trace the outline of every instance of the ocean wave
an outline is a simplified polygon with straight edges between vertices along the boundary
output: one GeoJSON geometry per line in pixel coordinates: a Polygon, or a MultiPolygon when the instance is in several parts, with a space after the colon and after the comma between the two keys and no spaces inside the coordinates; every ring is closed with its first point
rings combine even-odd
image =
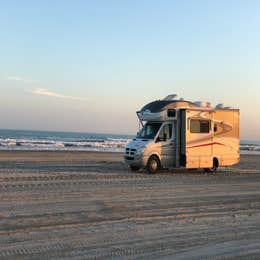
{"type": "Polygon", "coordinates": [[[241,145],[240,146],[240,150],[243,151],[260,151],[260,145],[248,144],[243,144],[241,145]]]}
{"type": "Polygon", "coordinates": [[[123,151],[126,145],[130,139],[125,139],[121,138],[119,139],[115,138],[97,139],[91,139],[67,141],[44,140],[38,139],[33,140],[29,139],[16,139],[8,138],[6,139],[0,139],[0,150],[69,150],[92,151],[116,151],[120,152],[123,151]]]}

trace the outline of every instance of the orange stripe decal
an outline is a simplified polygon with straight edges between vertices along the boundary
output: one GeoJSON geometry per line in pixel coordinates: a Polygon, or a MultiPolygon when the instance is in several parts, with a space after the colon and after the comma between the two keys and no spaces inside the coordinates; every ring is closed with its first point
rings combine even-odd
{"type": "Polygon", "coordinates": [[[204,144],[192,146],[190,147],[186,147],[189,148],[194,148],[208,146],[214,145],[218,145],[225,146],[224,144],[217,142],[214,142],[210,143],[204,144]]]}

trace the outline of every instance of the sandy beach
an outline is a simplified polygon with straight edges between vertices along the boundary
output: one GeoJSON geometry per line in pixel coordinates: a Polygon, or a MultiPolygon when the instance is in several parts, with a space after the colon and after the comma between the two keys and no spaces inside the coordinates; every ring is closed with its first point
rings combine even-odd
{"type": "Polygon", "coordinates": [[[155,175],[149,175],[144,172],[132,173],[123,162],[121,153],[86,152],[38,152],[0,151],[0,259],[37,259],[41,258],[70,259],[143,259],[185,259],[214,257],[214,259],[225,259],[241,257],[253,259],[260,258],[260,155],[242,155],[240,165],[227,168],[220,168],[215,175],[206,174],[202,171],[174,170],[164,170],[155,175]]]}

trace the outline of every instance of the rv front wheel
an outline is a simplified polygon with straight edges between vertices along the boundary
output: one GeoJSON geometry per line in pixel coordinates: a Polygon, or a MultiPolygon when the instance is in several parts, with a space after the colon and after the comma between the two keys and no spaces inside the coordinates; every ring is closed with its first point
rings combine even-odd
{"type": "Polygon", "coordinates": [[[148,161],[146,169],[147,169],[148,173],[153,174],[155,174],[160,168],[160,162],[158,158],[156,157],[158,156],[151,156],[148,161]]]}

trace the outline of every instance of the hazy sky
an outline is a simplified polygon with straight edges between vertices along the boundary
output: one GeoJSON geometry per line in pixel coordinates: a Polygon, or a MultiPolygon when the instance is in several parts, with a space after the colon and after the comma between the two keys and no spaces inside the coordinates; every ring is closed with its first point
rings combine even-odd
{"type": "Polygon", "coordinates": [[[202,100],[209,101],[214,104],[222,102],[241,109],[241,139],[260,139],[260,1],[225,1],[206,1],[140,0],[54,1],[0,1],[0,128],[122,133],[135,133],[138,125],[135,112],[148,102],[174,93],[191,101],[202,100]]]}

